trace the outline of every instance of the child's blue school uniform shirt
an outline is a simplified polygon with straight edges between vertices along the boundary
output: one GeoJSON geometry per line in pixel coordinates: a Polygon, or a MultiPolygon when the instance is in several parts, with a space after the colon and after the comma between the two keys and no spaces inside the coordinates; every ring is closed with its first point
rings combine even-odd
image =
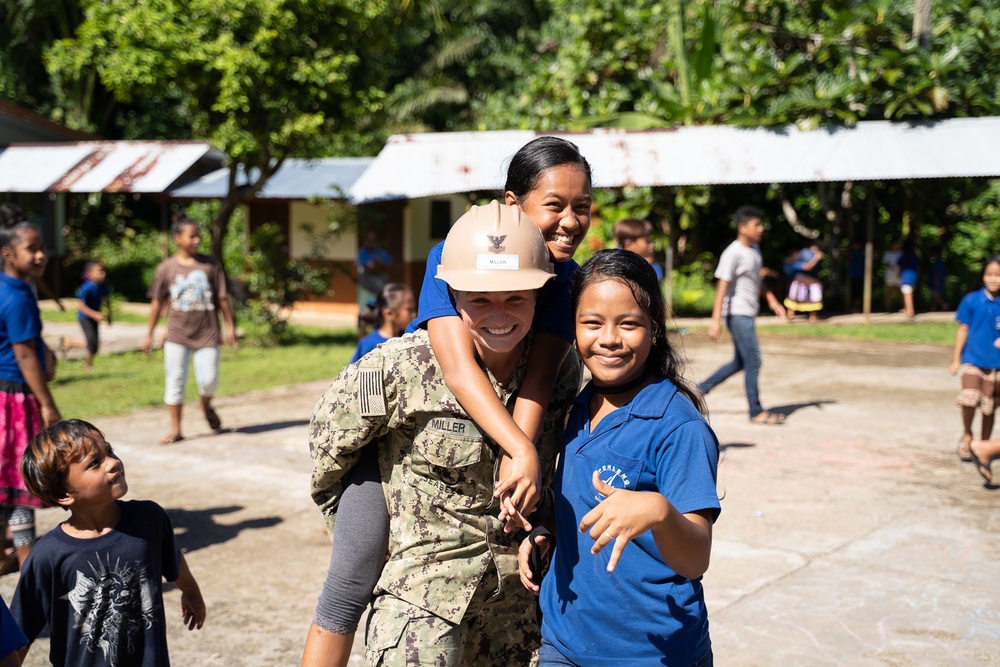
{"type": "Polygon", "coordinates": [[[169,518],[161,507],[152,501],[117,501],[123,513],[113,531],[92,539],[80,539],[69,536],[58,526],[37,541],[25,562],[10,609],[28,638],[33,641],[47,624],[51,632],[49,656],[52,665],[83,665],[90,667],[169,667],[162,586],[162,578],[172,581],[178,578],[180,555],[169,518]]]}
{"type": "MultiPolygon", "coordinates": [[[[88,279],[80,287],[77,292],[76,296],[80,300],[89,308],[96,311],[100,311],[104,300],[109,294],[109,289],[106,283],[97,284],[88,279]]],[[[89,318],[82,311],[78,311],[77,316],[78,320],[82,321],[89,318]]]]}
{"type": "Polygon", "coordinates": [[[360,359],[380,344],[390,339],[384,336],[376,329],[370,334],[359,341],[356,348],[354,355],[349,363],[354,363],[360,359]]]}
{"type": "Polygon", "coordinates": [[[40,363],[44,369],[44,348],[41,336],[42,325],[36,300],[28,283],[0,272],[0,378],[14,382],[24,384],[25,380],[14,356],[13,345],[34,339],[36,352],[40,363]]]}
{"type": "MultiPolygon", "coordinates": [[[[566,262],[554,262],[555,278],[546,282],[538,292],[532,326],[534,332],[552,334],[571,342],[575,341],[575,329],[572,318],[569,289],[572,278],[578,268],[576,261],[570,260],[566,262]]],[[[425,328],[428,321],[437,317],[456,316],[457,312],[446,283],[436,278],[437,269],[441,261],[444,241],[433,247],[427,258],[426,270],[419,297],[418,316],[406,329],[407,334],[419,328],[425,328]]]]}
{"type": "Polygon", "coordinates": [[[607,415],[590,434],[589,403],[593,391],[589,385],[578,397],[570,417],[554,484],[556,499],[556,545],[550,569],[541,586],[542,636],[577,665],[648,665],[687,666],[703,657],[711,647],[701,581],[679,576],[664,563],[650,531],[627,544],[614,573],[607,573],[611,544],[595,556],[589,552],[594,542],[587,532],[579,533],[579,521],[604,498],[593,488],[592,475],[595,470],[610,486],[631,491],[660,492],[682,513],[711,509],[716,517],[720,508],[716,485],[719,445],[714,433],[689,400],[668,379],[661,379],[644,388],[630,403],[607,415]]]}
{"type": "Polygon", "coordinates": [[[991,297],[984,287],[983,289],[970,293],[963,298],[956,312],[955,319],[969,328],[968,338],[962,352],[961,361],[984,369],[1000,369],[1000,352],[995,343],[1000,334],[1000,299],[991,297]]]}

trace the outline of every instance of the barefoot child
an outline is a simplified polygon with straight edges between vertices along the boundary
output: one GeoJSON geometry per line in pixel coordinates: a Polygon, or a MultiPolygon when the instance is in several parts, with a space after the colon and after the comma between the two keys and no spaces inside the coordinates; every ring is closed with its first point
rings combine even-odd
{"type": "Polygon", "coordinates": [[[518,555],[522,584],[540,597],[542,624],[541,666],[664,665],[670,667],[711,666],[712,652],[701,578],[709,566],[713,525],[721,509],[715,485],[720,445],[701,413],[701,399],[681,377],[681,361],[666,337],[666,309],[655,274],[643,258],[621,249],[599,251],[583,265],[572,282],[577,351],[593,378],[576,399],[568,424],[553,486],[555,494],[555,550],[547,576],[532,570],[531,548],[548,550],[548,537],[536,535],[523,541],[518,555]]]}
{"type": "Polygon", "coordinates": [[[957,447],[957,454],[962,461],[968,462],[974,460],[969,445],[973,438],[972,425],[977,407],[981,412],[981,440],[988,440],[992,433],[996,403],[1000,386],[1000,350],[997,346],[1000,331],[1000,255],[993,255],[987,259],[982,276],[983,288],[967,295],[962,299],[955,316],[959,324],[954,347],[953,357],[949,369],[952,375],[960,374],[962,389],[955,403],[961,408],[963,431],[957,447]]]}
{"type": "Polygon", "coordinates": [[[171,522],[162,508],[152,501],[121,501],[128,489],[123,464],[98,428],[81,420],[67,420],[45,430],[35,437],[21,464],[22,472],[30,491],[46,503],[70,511],[70,517],[39,540],[25,564],[12,603],[12,612],[31,642],[47,625],[51,633],[49,656],[52,665],[168,665],[167,636],[161,580],[173,581],[181,593],[181,619],[189,630],[202,627],[207,613],[200,590],[175,542],[171,522]]]}
{"type": "Polygon", "coordinates": [[[86,264],[85,271],[86,279],[77,292],[78,306],[77,318],[83,331],[85,340],[66,339],[63,343],[63,352],[69,349],[86,349],[85,366],[86,370],[92,370],[94,357],[99,350],[99,322],[106,322],[111,325],[111,311],[109,299],[110,290],[105,282],[106,276],[105,266],[99,261],[91,260],[86,264]],[[101,311],[106,307],[106,314],[101,311]]]}
{"type": "Polygon", "coordinates": [[[31,439],[42,428],[58,422],[61,417],[48,386],[54,371],[55,358],[41,337],[42,325],[36,300],[28,282],[42,275],[48,261],[40,231],[32,224],[24,222],[0,230],[0,253],[3,259],[3,271],[0,278],[0,408],[6,417],[0,433],[0,504],[4,522],[10,529],[16,560],[4,559],[3,572],[17,570],[17,563],[23,564],[35,540],[34,509],[46,506],[29,493],[19,472],[21,458],[31,439]]]}
{"type": "Polygon", "coordinates": [[[160,440],[162,445],[182,441],[181,421],[189,359],[193,359],[194,372],[203,413],[210,428],[215,431],[221,427],[221,422],[211,403],[218,385],[219,349],[222,339],[218,314],[220,309],[226,324],[228,341],[234,348],[237,344],[233,314],[228,301],[224,271],[216,259],[199,253],[201,238],[197,222],[183,215],[172,224],[171,231],[177,250],[176,254],[159,265],[149,292],[152,301],[148,330],[143,349],[146,354],[151,353],[155,326],[166,308],[168,315],[168,329],[163,347],[166,376],[165,402],[170,411],[171,431],[160,440]]]}
{"type": "Polygon", "coordinates": [[[354,363],[378,345],[392,338],[402,335],[408,325],[416,316],[416,306],[413,292],[407,285],[400,283],[387,283],[361,314],[360,320],[375,327],[372,333],[360,340],[350,363],[354,363]]]}
{"type": "MultiPolygon", "coordinates": [[[[533,511],[541,492],[539,460],[535,445],[550,396],[574,334],[570,319],[568,285],[577,266],[571,257],[590,227],[591,197],[591,167],[574,144],[558,137],[537,137],[517,151],[509,164],[504,196],[506,204],[525,212],[541,231],[555,271],[555,278],[540,289],[531,328],[536,332],[529,362],[511,417],[475,359],[472,335],[457,312],[447,285],[436,277],[444,243],[431,250],[420,298],[417,324],[427,328],[430,344],[441,367],[446,385],[475,423],[504,450],[496,493],[502,501],[501,519],[522,518],[533,511]]],[[[368,447],[351,474],[339,506],[327,581],[310,630],[302,666],[345,666],[349,660],[355,629],[382,568],[369,554],[385,552],[388,532],[385,504],[373,447],[368,447]]],[[[497,255],[504,255],[504,238],[494,237],[497,255]]]]}

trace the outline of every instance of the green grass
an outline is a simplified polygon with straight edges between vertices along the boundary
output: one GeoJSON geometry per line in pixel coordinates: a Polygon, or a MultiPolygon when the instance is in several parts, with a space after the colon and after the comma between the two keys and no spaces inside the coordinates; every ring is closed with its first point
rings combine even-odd
{"type": "MultiPolygon", "coordinates": [[[[334,377],[349,360],[356,345],[356,333],[352,330],[331,331],[317,328],[295,327],[291,344],[279,347],[264,347],[244,345],[237,349],[223,348],[220,361],[220,382],[218,396],[229,396],[253,391],[334,377]]],[[[162,351],[158,350],[148,357],[139,352],[111,355],[97,355],[92,373],[85,371],[82,363],[62,361],[59,365],[56,379],[50,386],[62,416],[87,419],[101,416],[125,414],[139,408],[162,405],[164,376],[162,351]]],[[[193,377],[189,374],[187,396],[189,401],[197,401],[193,377]]]]}
{"type": "Polygon", "coordinates": [[[810,325],[777,326],[762,328],[757,331],[765,335],[794,336],[816,338],[838,338],[864,340],[871,340],[917,344],[953,345],[958,324],[950,322],[936,322],[888,323],[865,325],[826,325],[822,324],[810,325]]]}

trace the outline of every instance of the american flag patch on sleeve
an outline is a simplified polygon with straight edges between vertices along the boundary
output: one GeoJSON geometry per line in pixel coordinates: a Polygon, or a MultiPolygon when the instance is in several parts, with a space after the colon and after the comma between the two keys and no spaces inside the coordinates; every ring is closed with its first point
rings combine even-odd
{"type": "Polygon", "coordinates": [[[386,416],[383,378],[381,369],[369,369],[361,368],[358,374],[358,395],[360,411],[360,416],[364,417],[379,416],[386,416]]]}

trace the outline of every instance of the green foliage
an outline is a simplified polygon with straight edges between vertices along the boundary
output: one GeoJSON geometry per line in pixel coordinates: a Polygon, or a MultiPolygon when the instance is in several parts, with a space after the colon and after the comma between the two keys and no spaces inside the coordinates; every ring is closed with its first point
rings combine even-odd
{"type": "Polygon", "coordinates": [[[276,225],[269,223],[262,226],[251,235],[252,249],[246,259],[245,283],[249,294],[246,310],[249,320],[266,325],[264,341],[270,343],[287,343],[289,330],[287,321],[289,310],[296,300],[322,294],[328,290],[329,273],[325,269],[313,267],[306,263],[286,258],[285,241],[284,236],[276,225]]]}
{"type": "Polygon", "coordinates": [[[910,344],[925,344],[947,346],[953,346],[957,330],[957,322],[920,322],[847,325],[832,324],[777,326],[769,326],[760,330],[763,336],[792,336],[816,338],[839,338],[861,340],[872,340],[910,344]]]}

